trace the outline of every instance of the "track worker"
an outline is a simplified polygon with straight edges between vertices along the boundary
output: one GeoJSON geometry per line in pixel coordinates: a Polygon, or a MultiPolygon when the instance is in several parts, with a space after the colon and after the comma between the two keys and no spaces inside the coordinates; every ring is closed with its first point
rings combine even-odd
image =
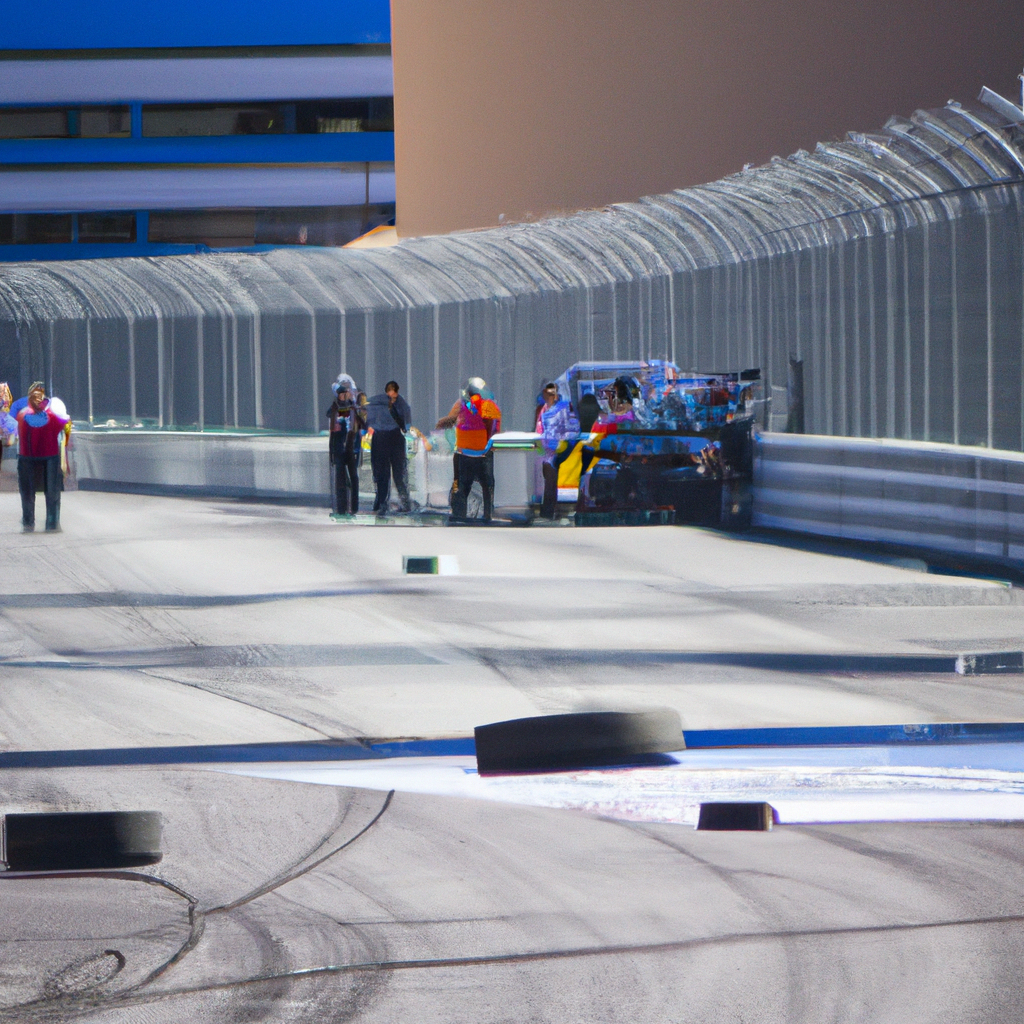
{"type": "Polygon", "coordinates": [[[29,387],[27,404],[18,412],[17,421],[19,444],[18,475],[22,506],[22,527],[25,532],[33,532],[35,523],[35,496],[38,489],[45,490],[46,520],[46,531],[60,531],[60,497],[63,486],[60,441],[62,433],[67,444],[71,428],[70,417],[58,415],[52,408],[42,382],[35,382],[29,387]]]}
{"type": "Polygon", "coordinates": [[[333,510],[336,515],[357,514],[359,499],[359,469],[362,453],[361,439],[365,428],[365,408],[367,401],[365,394],[358,389],[351,375],[341,373],[332,386],[335,398],[326,414],[329,420],[329,457],[333,478],[333,510]]]}
{"type": "Polygon", "coordinates": [[[407,512],[412,509],[407,480],[408,476],[405,434],[411,424],[411,410],[409,405],[399,393],[399,383],[390,380],[385,387],[384,393],[371,398],[365,408],[366,422],[373,432],[371,439],[371,464],[376,490],[373,511],[381,516],[387,514],[392,476],[400,499],[400,511],[407,512]]]}
{"type": "Polygon", "coordinates": [[[492,516],[494,483],[491,438],[501,430],[501,411],[482,378],[474,377],[468,380],[459,400],[452,406],[449,415],[440,419],[434,429],[446,429],[454,425],[456,432],[454,479],[450,500],[452,519],[466,520],[468,498],[474,481],[479,480],[483,496],[483,522],[490,522],[492,516]]]}
{"type": "Polygon", "coordinates": [[[544,453],[542,465],[544,487],[541,516],[548,519],[554,519],[559,486],[578,488],[582,455],[582,444],[579,420],[569,401],[561,397],[558,387],[554,382],[547,382],[541,391],[541,402],[537,409],[535,431],[540,434],[544,453]]]}

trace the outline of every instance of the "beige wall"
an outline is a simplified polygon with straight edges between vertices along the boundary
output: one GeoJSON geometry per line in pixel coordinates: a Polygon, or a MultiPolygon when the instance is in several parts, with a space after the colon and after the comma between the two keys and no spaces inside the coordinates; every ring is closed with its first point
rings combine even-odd
{"type": "Polygon", "coordinates": [[[526,220],[697,184],[855,130],[879,128],[890,115],[975,97],[983,84],[1019,100],[1017,76],[1024,62],[1024,3],[1019,0],[788,0],[392,0],[398,228],[401,236],[428,234],[526,220]]]}

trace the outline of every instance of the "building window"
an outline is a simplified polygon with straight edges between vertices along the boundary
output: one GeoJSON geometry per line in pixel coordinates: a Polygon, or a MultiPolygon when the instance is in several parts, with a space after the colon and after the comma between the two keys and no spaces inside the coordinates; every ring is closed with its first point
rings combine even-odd
{"type": "Polygon", "coordinates": [[[48,107],[0,108],[0,139],[91,138],[130,137],[130,115],[128,106],[48,107]]]}
{"type": "Polygon", "coordinates": [[[393,97],[373,97],[355,99],[323,100],[275,103],[144,105],[142,113],[142,135],[153,137],[188,137],[281,134],[313,134],[343,132],[394,131],[393,97]]]}
{"type": "Polygon", "coordinates": [[[318,133],[334,133],[357,132],[362,131],[362,121],[357,118],[349,118],[327,117],[317,116],[316,121],[318,133]]]}
{"type": "Polygon", "coordinates": [[[254,244],[256,211],[249,209],[154,211],[150,213],[149,220],[148,240],[152,243],[202,244],[214,248],[229,248],[248,247],[254,244]]]}
{"type": "Polygon", "coordinates": [[[73,214],[0,214],[0,245],[71,243],[73,235],[73,214]]]}
{"type": "Polygon", "coordinates": [[[393,97],[372,97],[370,98],[308,101],[296,103],[295,123],[297,132],[303,134],[316,134],[328,132],[372,132],[381,131],[392,132],[394,128],[393,97]]]}
{"type": "Polygon", "coordinates": [[[144,105],[142,113],[142,130],[144,136],[170,137],[185,137],[276,134],[287,131],[284,104],[246,104],[144,105]]]}
{"type": "Polygon", "coordinates": [[[155,243],[199,244],[215,248],[242,248],[257,245],[299,245],[338,246],[343,245],[374,227],[391,222],[395,215],[395,204],[370,204],[357,206],[171,211],[150,212],[148,242],[155,243]]]}
{"type": "Polygon", "coordinates": [[[79,136],[85,138],[98,138],[131,137],[131,125],[130,112],[127,106],[118,107],[82,107],[80,111],[79,136]]]}
{"type": "Polygon", "coordinates": [[[136,220],[134,212],[78,213],[78,242],[83,243],[131,243],[136,241],[136,220]]]}
{"type": "Polygon", "coordinates": [[[257,211],[255,244],[290,245],[340,246],[346,244],[372,228],[392,221],[395,216],[395,204],[371,204],[353,206],[268,209],[257,211]]]}

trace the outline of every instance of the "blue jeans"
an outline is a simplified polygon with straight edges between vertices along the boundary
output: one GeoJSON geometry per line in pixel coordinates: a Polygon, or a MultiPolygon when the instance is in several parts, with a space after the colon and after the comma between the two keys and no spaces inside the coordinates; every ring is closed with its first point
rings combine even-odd
{"type": "Polygon", "coordinates": [[[45,458],[22,456],[18,457],[18,476],[22,507],[22,525],[27,526],[34,526],[35,518],[35,496],[41,482],[45,491],[46,519],[46,529],[55,529],[59,528],[60,504],[60,495],[64,484],[59,455],[45,458]]]}

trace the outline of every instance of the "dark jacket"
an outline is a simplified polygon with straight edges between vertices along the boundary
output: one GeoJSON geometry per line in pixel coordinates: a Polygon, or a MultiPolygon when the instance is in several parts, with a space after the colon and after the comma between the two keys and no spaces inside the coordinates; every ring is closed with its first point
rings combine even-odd
{"type": "Polygon", "coordinates": [[[367,426],[377,432],[386,432],[392,430],[399,430],[406,431],[411,425],[411,407],[399,393],[392,405],[386,392],[371,398],[365,409],[367,426]]]}
{"type": "Polygon", "coordinates": [[[326,414],[329,420],[329,448],[332,463],[338,457],[361,452],[360,439],[366,427],[366,397],[362,392],[358,392],[354,403],[346,402],[343,406],[336,397],[326,414]]]}

